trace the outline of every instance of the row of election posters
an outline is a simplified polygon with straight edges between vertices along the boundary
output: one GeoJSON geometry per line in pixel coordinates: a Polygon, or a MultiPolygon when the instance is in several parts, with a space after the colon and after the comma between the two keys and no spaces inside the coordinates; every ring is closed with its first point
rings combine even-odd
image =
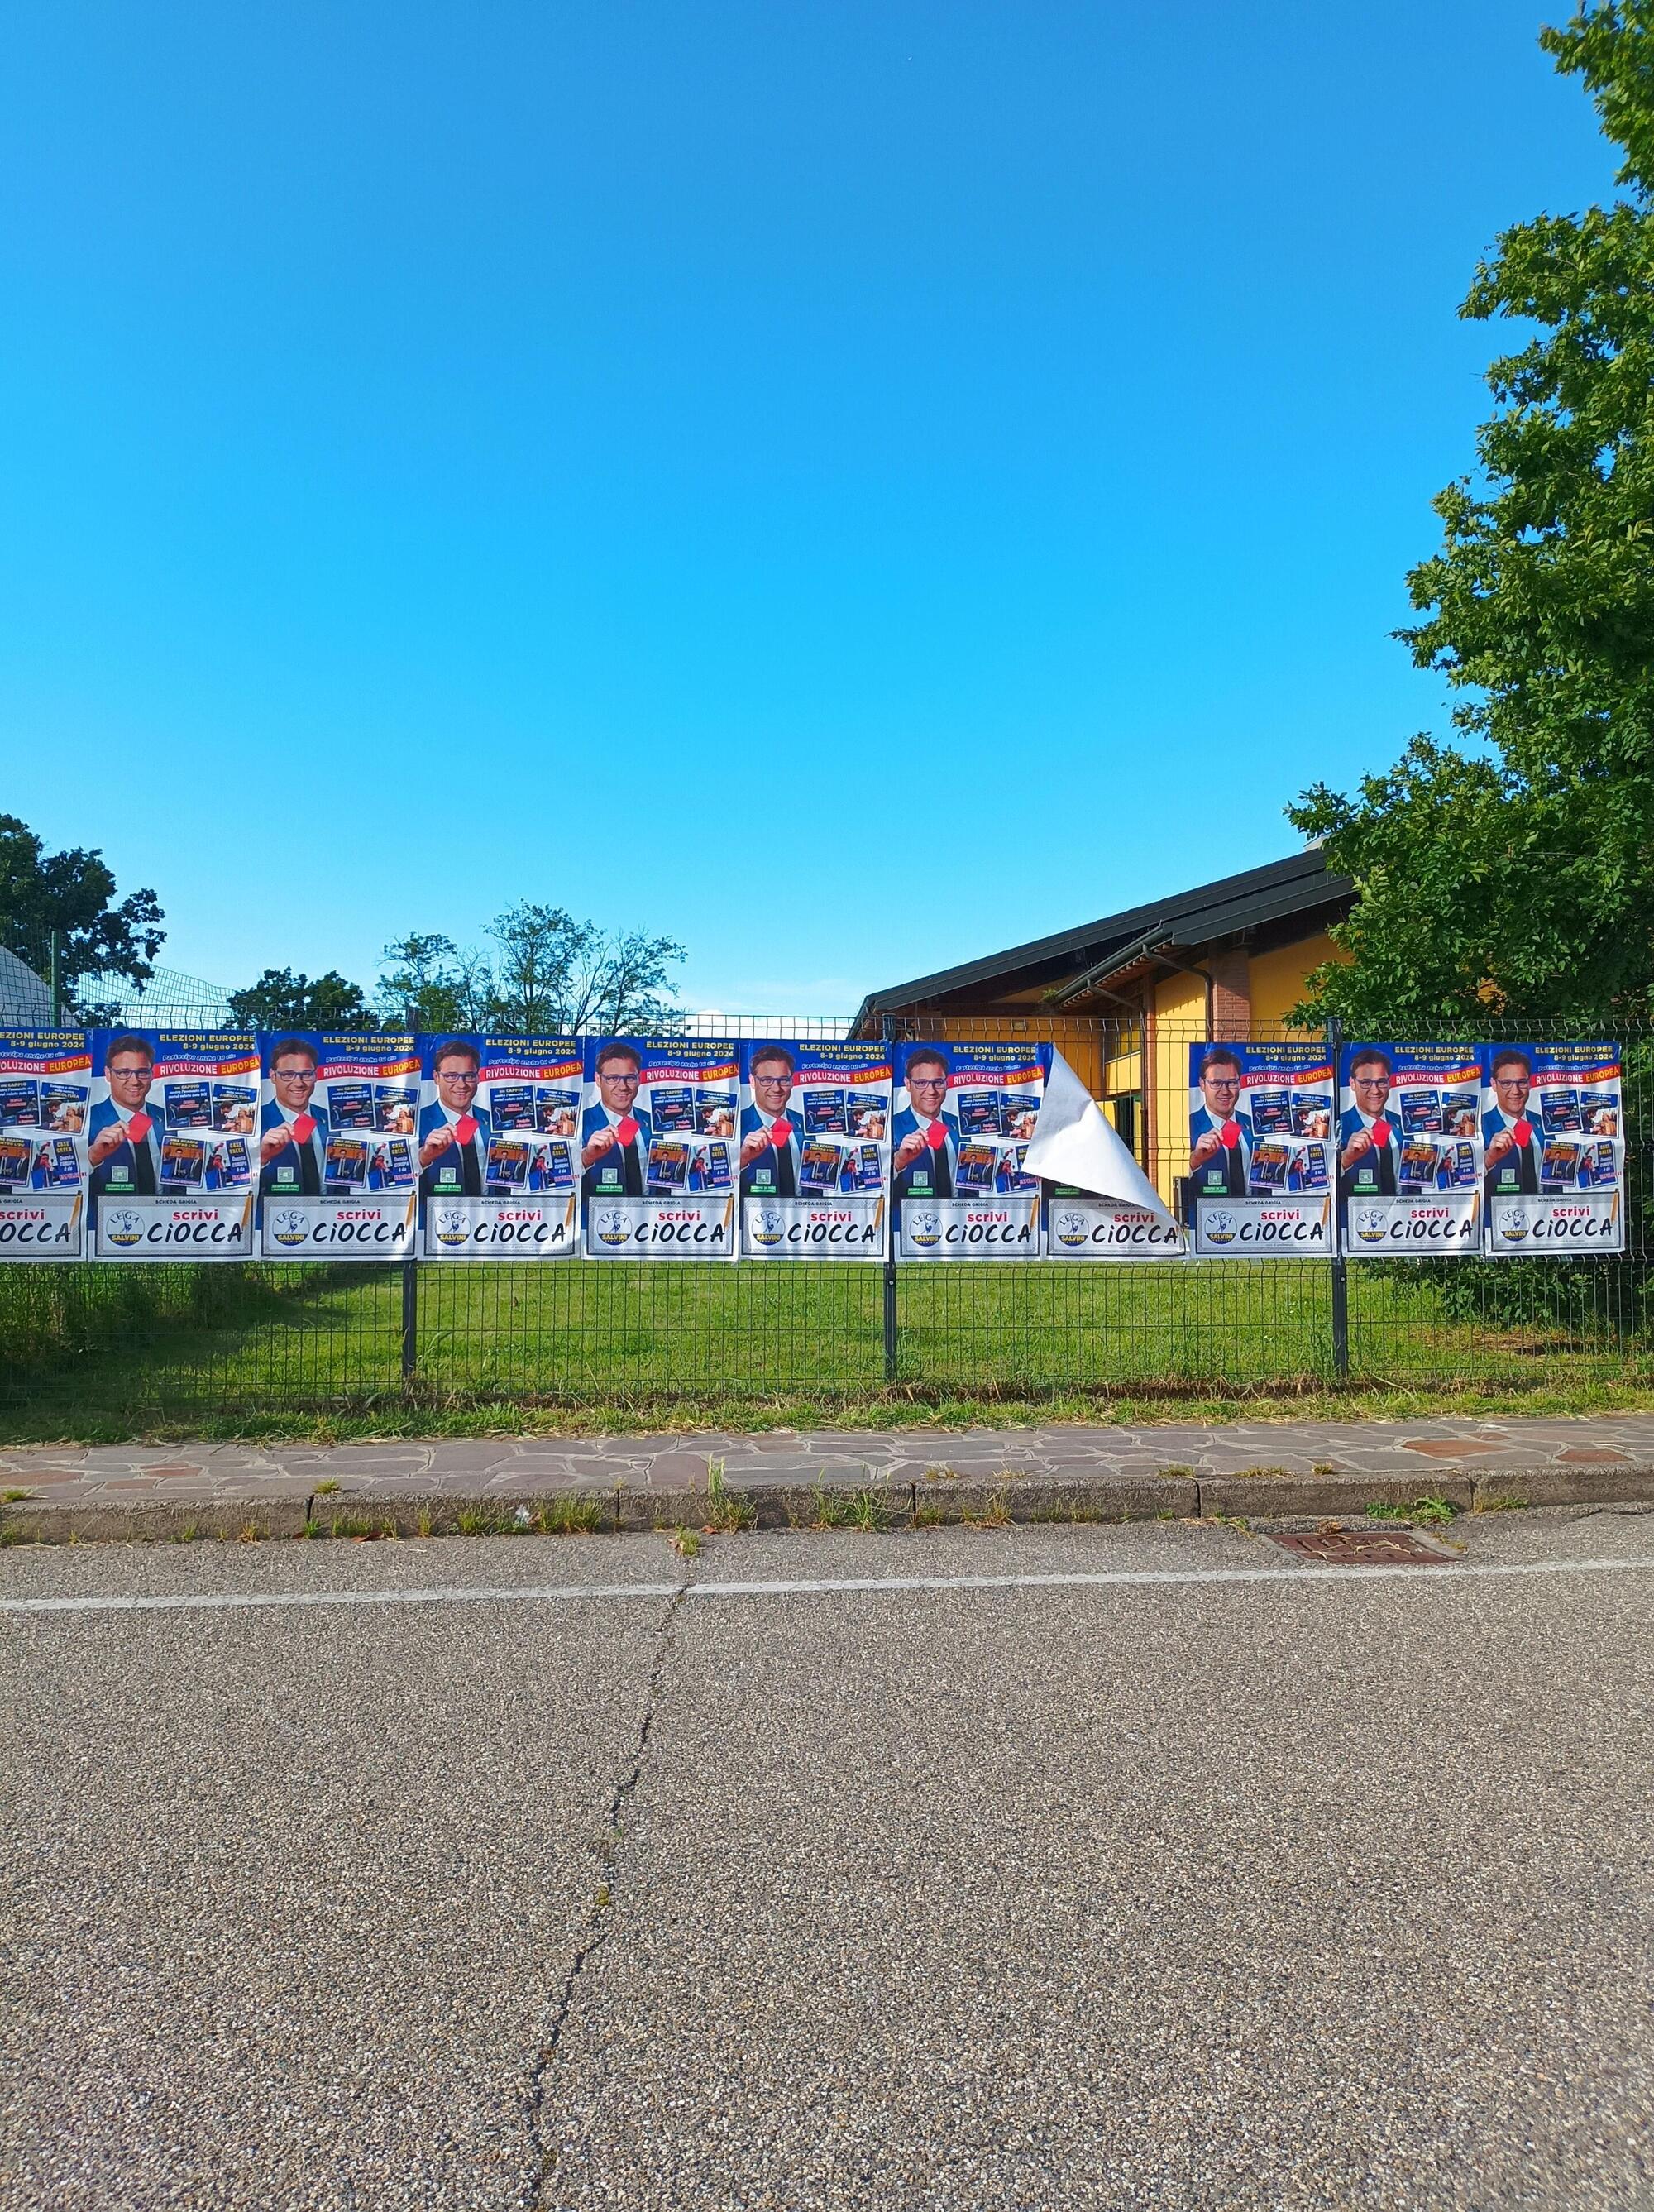
{"type": "Polygon", "coordinates": [[[1216,1043],[1191,1048],[1188,1212],[1193,1252],[1203,1256],[1312,1255],[1337,1250],[1353,1257],[1511,1256],[1623,1251],[1625,1133],[1620,1048],[1600,1042],[1417,1045],[1380,1042],[1345,1045],[1336,1071],[1323,1044],[1216,1043]]]}

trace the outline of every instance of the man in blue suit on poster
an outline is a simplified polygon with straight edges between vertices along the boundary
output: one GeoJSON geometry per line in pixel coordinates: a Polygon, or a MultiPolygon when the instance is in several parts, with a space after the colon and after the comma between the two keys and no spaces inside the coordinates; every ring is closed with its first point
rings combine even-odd
{"type": "Polygon", "coordinates": [[[269,1056],[273,1097],[262,1108],[259,1158],[261,1192],[304,1196],[321,1195],[329,1129],[326,1108],[317,1102],[318,1059],[315,1047],[301,1036],[279,1039],[269,1056]]]}
{"type": "Polygon", "coordinates": [[[1349,1064],[1349,1080],[1355,1103],[1341,1115],[1338,1144],[1338,1189],[1342,1200],[1397,1195],[1397,1135],[1385,1109],[1395,1075],[1388,1055],[1376,1045],[1359,1048],[1349,1064]]]}
{"type": "Polygon", "coordinates": [[[959,1133],[956,1122],[947,1115],[948,1064],[946,1054],[936,1046],[916,1046],[906,1054],[903,1078],[908,1104],[894,1115],[892,1128],[893,1200],[899,1202],[907,1197],[947,1199],[954,1195],[959,1133]]]}
{"type": "Polygon", "coordinates": [[[1248,1194],[1250,1164],[1255,1133],[1249,1116],[1237,1109],[1242,1086],[1242,1068],[1238,1053],[1231,1045],[1214,1044],[1206,1050],[1197,1072],[1203,1102],[1191,1115],[1190,1190],[1193,1198],[1244,1198],[1248,1194]],[[1225,1144],[1226,1130],[1234,1140],[1225,1144]]]}
{"type": "Polygon", "coordinates": [[[94,1209],[101,1195],[159,1195],[161,1191],[161,1115],[149,1112],[147,1100],[154,1080],[154,1050],[143,1038],[129,1033],[112,1036],[106,1051],[103,1071],[111,1095],[91,1108],[88,1126],[90,1206],[94,1209]]]}
{"type": "Polygon", "coordinates": [[[439,1045],[432,1057],[432,1074],[437,1097],[421,1109],[419,1125],[421,1185],[425,1195],[481,1196],[485,1193],[488,1150],[492,1133],[491,1115],[476,1103],[480,1079],[480,1054],[472,1042],[454,1037],[439,1045]]]}
{"type": "Polygon", "coordinates": [[[1486,1184],[1489,1195],[1537,1195],[1541,1187],[1541,1168],[1544,1139],[1538,1115],[1528,1111],[1533,1071],[1526,1054],[1511,1046],[1496,1051],[1489,1071],[1496,1103],[1482,1118],[1486,1184]]]}
{"type": "Polygon", "coordinates": [[[646,1194],[646,1162],[652,1132],[649,1115],[636,1105],[641,1079],[639,1055],[632,1046],[615,1041],[600,1048],[595,1066],[599,1099],[585,1109],[582,1127],[583,1187],[588,1195],[644,1197],[646,1194]]]}
{"type": "Polygon", "coordinates": [[[749,1078],[753,1103],[742,1109],[739,1186],[742,1195],[791,1198],[798,1194],[804,1136],[801,1116],[789,1107],[796,1077],[796,1063],[791,1050],[780,1044],[761,1046],[749,1062],[749,1078]],[[784,1121],[789,1133],[785,1138],[775,1133],[784,1121]]]}

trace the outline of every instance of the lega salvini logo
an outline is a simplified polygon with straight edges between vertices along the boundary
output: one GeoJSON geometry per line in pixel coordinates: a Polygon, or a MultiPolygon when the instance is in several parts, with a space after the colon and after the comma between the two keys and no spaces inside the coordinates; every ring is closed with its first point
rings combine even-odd
{"type": "Polygon", "coordinates": [[[1498,1216],[1499,1234],[1505,1242],[1517,1243],[1526,1241],[1530,1229],[1530,1221],[1526,1210],[1519,1206],[1500,1210],[1498,1216]]]}
{"type": "Polygon", "coordinates": [[[1239,1219],[1237,1214],[1227,1208],[1203,1212],[1202,1224],[1206,1242],[1223,1246],[1233,1241],[1239,1233],[1239,1219]]]}
{"type": "Polygon", "coordinates": [[[277,1207],[270,1217],[270,1235],[278,1244],[291,1247],[306,1243],[308,1237],[308,1218],[303,1211],[288,1207],[277,1207]]]}
{"type": "Polygon", "coordinates": [[[940,1213],[930,1209],[913,1210],[910,1207],[906,1216],[906,1231],[908,1242],[921,1249],[931,1249],[942,1242],[942,1218],[940,1213]]]}
{"type": "Polygon", "coordinates": [[[1063,1210],[1054,1213],[1052,1226],[1058,1243],[1067,1248],[1081,1247],[1088,1243],[1090,1237],[1090,1225],[1087,1216],[1080,1212],[1063,1210]]]}
{"type": "Polygon", "coordinates": [[[449,1207],[438,1209],[435,1215],[434,1228],[438,1242],[445,1246],[454,1247],[465,1245],[469,1238],[470,1225],[468,1215],[462,1210],[449,1207]]]}
{"type": "Polygon", "coordinates": [[[611,1248],[623,1246],[632,1239],[632,1224],[627,1215],[621,1208],[606,1207],[598,1211],[595,1217],[594,1225],[598,1242],[611,1248]]]}
{"type": "Polygon", "coordinates": [[[118,1208],[106,1211],[104,1218],[104,1231],[106,1240],[118,1249],[129,1249],[142,1243],[144,1229],[144,1216],[132,1208],[118,1208]]]}
{"type": "Polygon", "coordinates": [[[783,1243],[785,1231],[784,1217],[779,1210],[772,1207],[757,1207],[750,1211],[749,1225],[754,1243],[766,1249],[772,1249],[783,1243]]]}
{"type": "Polygon", "coordinates": [[[1383,1209],[1371,1205],[1355,1208],[1352,1218],[1354,1229],[1358,1238],[1366,1243],[1383,1243],[1385,1239],[1388,1225],[1387,1212],[1383,1209]]]}

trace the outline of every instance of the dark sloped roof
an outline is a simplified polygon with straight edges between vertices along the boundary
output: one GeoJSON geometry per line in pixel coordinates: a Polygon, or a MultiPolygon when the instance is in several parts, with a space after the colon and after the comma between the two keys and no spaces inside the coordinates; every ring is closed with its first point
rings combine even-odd
{"type": "Polygon", "coordinates": [[[1156,944],[1197,945],[1342,902],[1354,893],[1350,878],[1328,872],[1320,847],[1314,845],[1287,859],[1140,905],[1064,932],[867,994],[851,1029],[860,1033],[882,1013],[960,993],[996,986],[1027,988],[1057,982],[1081,971],[1097,970],[1112,957],[1156,944]]]}

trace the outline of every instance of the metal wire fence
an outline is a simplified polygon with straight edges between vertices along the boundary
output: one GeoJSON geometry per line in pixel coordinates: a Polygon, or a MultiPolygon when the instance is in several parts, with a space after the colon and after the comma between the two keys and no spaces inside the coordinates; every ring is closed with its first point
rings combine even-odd
{"type": "MultiPolygon", "coordinates": [[[[1347,1383],[1432,1392],[1463,1388],[1569,1395],[1654,1370],[1646,1240],[1654,1121],[1654,1036],[1623,1036],[1627,1237],[1624,1253],[1562,1260],[1034,1261],[927,1263],[469,1262],[463,1265],[0,1267],[0,1430],[13,1435],[124,1432],[164,1423],[251,1424],[302,1413],[415,1407],[497,1409],[502,1420],[526,1405],[599,1408],[783,1398],[849,1405],[892,1395],[941,1401],[1108,1394],[1166,1397],[1289,1392],[1347,1383]]],[[[1053,1038],[1097,1094],[1168,1200],[1188,1164],[1187,1069],[1197,1029],[1067,1018],[1055,1024],[1030,1015],[910,1021],[911,1036],[1053,1038]]],[[[726,1022],[723,1035],[843,1036],[844,1022],[781,1017],[726,1022]]]]}

